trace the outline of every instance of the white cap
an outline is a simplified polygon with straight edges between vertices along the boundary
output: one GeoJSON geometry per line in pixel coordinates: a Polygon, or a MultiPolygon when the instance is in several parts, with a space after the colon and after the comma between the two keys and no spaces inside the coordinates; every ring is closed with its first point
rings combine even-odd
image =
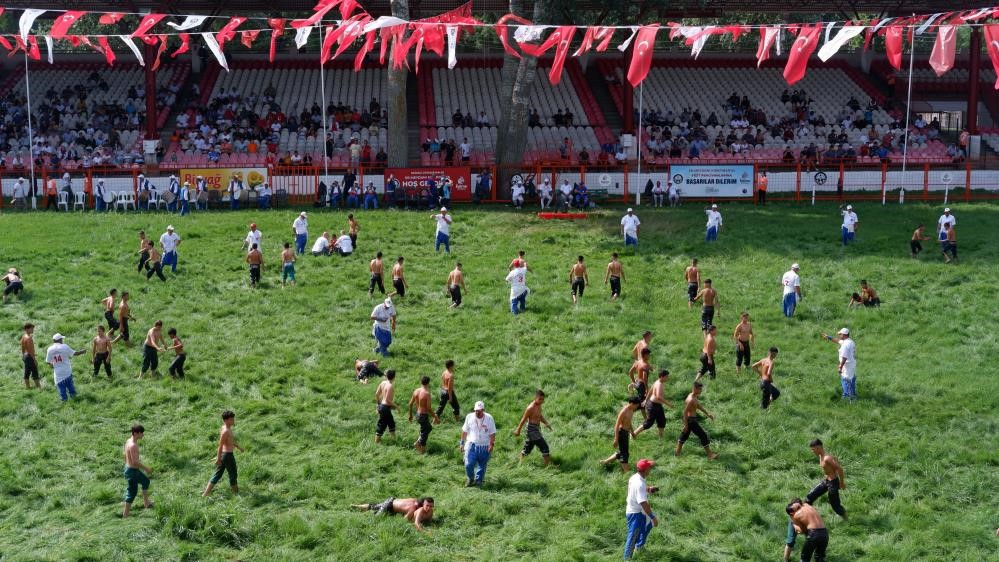
{"type": "Polygon", "coordinates": [[[443,212],[447,212],[447,208],[445,207],[441,207],[441,209],[439,209],[443,212]]]}
{"type": "Polygon", "coordinates": [[[798,263],[793,263],[791,267],[792,270],[797,269],[801,268],[800,267],[798,263]]]}
{"type": "Polygon", "coordinates": [[[308,214],[304,211],[300,213],[301,218],[302,217],[306,217],[307,215],[308,214]]]}
{"type": "Polygon", "coordinates": [[[843,329],[839,330],[838,334],[843,335],[849,335],[850,333],[849,329],[847,328],[841,328],[843,329]]]}
{"type": "Polygon", "coordinates": [[[52,336],[53,341],[60,341],[60,340],[64,339],[63,335],[59,333],[57,333],[52,336]]]}
{"type": "Polygon", "coordinates": [[[712,204],[711,207],[713,209],[717,209],[718,207],[718,205],[716,204],[712,204]]]}
{"type": "Polygon", "coordinates": [[[477,401],[474,405],[473,411],[484,411],[485,407],[484,402],[482,401],[477,401]]]}
{"type": "Polygon", "coordinates": [[[629,212],[633,212],[633,209],[632,208],[628,208],[627,211],[627,212],[631,213],[629,212]]]}
{"type": "Polygon", "coordinates": [[[950,212],[952,210],[949,207],[947,208],[945,208],[944,210],[945,214],[946,212],[950,212]]]}
{"type": "Polygon", "coordinates": [[[847,205],[846,209],[848,210],[852,210],[853,209],[852,205],[847,205]]]}
{"type": "Polygon", "coordinates": [[[393,303],[390,297],[386,297],[386,298],[384,301],[384,305],[389,307],[393,306],[393,303]]]}
{"type": "Polygon", "coordinates": [[[168,225],[167,229],[168,231],[173,230],[174,230],[174,229],[173,225],[168,225]]]}

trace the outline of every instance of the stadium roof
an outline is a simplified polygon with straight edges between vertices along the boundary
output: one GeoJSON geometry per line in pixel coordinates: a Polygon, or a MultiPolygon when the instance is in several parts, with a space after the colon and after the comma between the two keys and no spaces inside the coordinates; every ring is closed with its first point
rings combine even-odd
{"type": "MultiPolygon", "coordinates": [[[[759,12],[795,14],[819,14],[840,13],[848,17],[856,17],[858,13],[885,16],[898,16],[990,7],[995,5],[995,0],[955,2],[951,0],[814,0],[797,0],[791,8],[784,2],[758,2],[749,7],[745,0],[671,0],[665,9],[650,9],[642,19],[648,21],[665,18],[718,17],[734,13],[759,12]]],[[[274,1],[253,0],[239,0],[232,2],[221,0],[77,0],[71,3],[73,9],[102,12],[113,11],[219,15],[257,13],[274,13],[274,1]]],[[[466,0],[409,0],[412,18],[428,17],[455,8],[466,0]]],[[[35,8],[39,9],[64,10],[71,6],[63,0],[16,0],[4,4],[7,9],[35,8]]],[[[310,13],[317,0],[283,0],[278,4],[282,14],[310,13]]],[[[507,13],[510,2],[502,0],[474,0],[474,13],[507,13]]],[[[390,0],[361,0],[361,4],[374,16],[390,14],[390,0]]],[[[577,8],[599,11],[614,3],[607,0],[575,0],[571,3],[577,8]]],[[[633,2],[639,11],[646,2],[639,0],[633,2]]],[[[526,7],[531,10],[534,1],[525,0],[526,7]]]]}

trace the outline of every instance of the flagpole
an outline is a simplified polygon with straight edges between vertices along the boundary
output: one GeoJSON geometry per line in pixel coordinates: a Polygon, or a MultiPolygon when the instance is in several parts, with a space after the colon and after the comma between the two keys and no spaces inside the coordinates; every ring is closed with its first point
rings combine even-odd
{"type": "Polygon", "coordinates": [[[33,142],[32,108],[31,103],[29,68],[29,62],[27,48],[24,52],[25,70],[25,82],[27,105],[29,152],[29,160],[31,184],[32,204],[32,209],[37,209],[37,189],[34,165],[33,142]]]}
{"type": "MultiPolygon", "coordinates": [[[[323,148],[324,178],[324,182],[329,182],[329,167],[327,147],[327,141],[329,136],[327,119],[325,85],[325,71],[322,59],[322,46],[324,43],[322,22],[320,21],[319,29],[320,33],[320,79],[322,100],[321,107],[323,126],[322,125],[323,135],[323,140],[322,144],[323,148]]],[[[331,186],[327,185],[328,190],[331,186]]]]}
{"type": "MultiPolygon", "coordinates": [[[[915,50],[915,35],[913,35],[910,44],[910,62],[908,78],[908,87],[906,107],[905,130],[902,165],[902,181],[900,197],[900,201],[904,199],[905,182],[907,163],[907,156],[909,141],[909,125],[911,113],[911,104],[915,50]]],[[[886,190],[883,190],[882,199],[882,205],[886,204],[886,190]]]]}
{"type": "Polygon", "coordinates": [[[635,192],[635,206],[639,206],[642,187],[641,180],[642,157],[641,154],[641,142],[643,126],[643,116],[644,80],[640,83],[639,90],[639,113],[637,137],[637,154],[638,158],[637,169],[638,180],[635,192]]]}

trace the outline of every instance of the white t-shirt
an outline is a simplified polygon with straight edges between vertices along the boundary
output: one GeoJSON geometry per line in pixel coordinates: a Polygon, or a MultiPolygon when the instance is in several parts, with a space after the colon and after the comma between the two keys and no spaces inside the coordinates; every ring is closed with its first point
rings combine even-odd
{"type": "Polygon", "coordinates": [[[307,234],[307,226],[308,228],[307,220],[299,216],[293,223],[293,228],[296,234],[296,235],[307,234]]]}
{"type": "Polygon", "coordinates": [[[449,235],[450,224],[452,219],[449,215],[439,214],[433,216],[437,220],[437,225],[436,232],[441,233],[445,235],[449,235]]]}
{"type": "Polygon", "coordinates": [[[257,244],[258,249],[260,249],[260,244],[262,236],[262,232],[259,230],[250,230],[247,235],[245,239],[246,245],[252,248],[252,244],[257,244]]]}
{"type": "Polygon", "coordinates": [[[315,242],[312,248],[312,252],[325,252],[329,247],[329,240],[324,236],[320,236],[315,242]]]}
{"type": "Polygon", "coordinates": [[[352,241],[348,235],[343,235],[338,238],[335,244],[341,251],[347,253],[352,253],[353,249],[352,241]]]}
{"type": "Polygon", "coordinates": [[[393,307],[386,306],[383,302],[373,309],[371,316],[375,317],[374,326],[386,330],[391,330],[391,318],[396,316],[396,312],[393,305],[393,307]]]}
{"type": "Polygon", "coordinates": [[[471,152],[471,148],[469,144],[467,143],[462,143],[459,148],[461,153],[462,158],[463,157],[470,157],[471,152]]]}
{"type": "Polygon", "coordinates": [[[626,514],[637,514],[644,513],[641,503],[648,501],[648,491],[646,481],[640,473],[636,472],[628,479],[628,488],[626,504],[626,514]]]}
{"type": "Polygon", "coordinates": [[[525,190],[524,186],[521,184],[515,184],[512,188],[512,197],[515,199],[523,197],[525,190]]]}
{"type": "Polygon", "coordinates": [[[559,188],[562,194],[566,195],[566,196],[570,195],[572,191],[572,187],[569,183],[565,182],[559,188]]]}
{"type": "Polygon", "coordinates": [[[706,210],[707,217],[707,221],[706,226],[709,228],[714,227],[718,227],[722,225],[722,217],[721,213],[715,210],[706,210]]]}
{"type": "Polygon", "coordinates": [[[785,295],[795,293],[797,287],[800,287],[800,276],[793,270],[789,270],[782,276],[783,294],[785,295]]]}
{"type": "Polygon", "coordinates": [[[180,237],[175,233],[170,233],[168,232],[161,235],[160,239],[160,243],[163,248],[164,252],[170,252],[175,251],[180,240],[180,237]]]}
{"type": "Polygon", "coordinates": [[[625,215],[621,220],[621,224],[623,227],[625,235],[630,236],[634,238],[637,237],[638,228],[640,224],[640,221],[636,215],[625,215]]]}
{"type": "Polygon", "coordinates": [[[853,339],[849,338],[839,342],[839,358],[841,362],[845,359],[844,367],[840,377],[849,379],[855,376],[856,361],[855,356],[856,345],[853,339]]]}
{"type": "Polygon", "coordinates": [[[956,225],[956,219],[953,214],[949,215],[949,216],[945,214],[940,216],[938,220],[938,233],[946,233],[947,227],[949,225],[956,225]]]}
{"type": "Polygon", "coordinates": [[[474,411],[466,416],[462,429],[463,432],[467,433],[466,442],[470,444],[475,444],[481,446],[488,446],[490,441],[490,437],[496,433],[496,427],[493,417],[486,412],[481,419],[477,417],[474,411]]]}
{"type": "Polygon", "coordinates": [[[846,211],[842,211],[843,218],[843,222],[842,227],[848,229],[848,231],[854,231],[856,225],[859,221],[858,216],[852,211],[846,211]]]}
{"type": "Polygon", "coordinates": [[[509,272],[505,279],[511,284],[511,300],[516,298],[527,291],[528,289],[526,285],[526,267],[517,267],[509,272]]]}
{"type": "Polygon", "coordinates": [[[47,349],[46,358],[46,362],[53,365],[54,373],[54,380],[56,385],[72,376],[71,358],[75,355],[75,351],[67,345],[63,343],[55,343],[47,349]]]}

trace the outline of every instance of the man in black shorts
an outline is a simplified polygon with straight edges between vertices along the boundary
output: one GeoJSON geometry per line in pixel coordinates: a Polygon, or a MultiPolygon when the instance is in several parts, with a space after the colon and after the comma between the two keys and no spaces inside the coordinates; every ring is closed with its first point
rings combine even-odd
{"type": "Polygon", "coordinates": [[[632,422],[634,412],[639,410],[641,406],[642,400],[636,396],[627,398],[627,402],[618,414],[614,429],[613,447],[617,448],[617,452],[600,463],[606,465],[615,461],[619,462],[623,473],[628,473],[629,449],[629,439],[634,433],[632,422]]]}
{"type": "Polygon", "coordinates": [[[520,456],[520,460],[529,455],[536,446],[543,456],[544,465],[548,466],[550,462],[550,449],[541,432],[541,424],[544,424],[549,430],[553,429],[543,414],[542,407],[545,400],[545,393],[539,388],[535,394],[535,398],[528,405],[514,433],[515,436],[519,436],[525,423],[527,424],[527,437],[520,456]]]}
{"type": "Polygon", "coordinates": [[[640,358],[635,361],[629,370],[628,375],[631,381],[629,388],[633,388],[640,400],[644,402],[645,400],[648,388],[648,381],[651,370],[651,366],[649,362],[651,355],[651,351],[647,346],[640,351],[640,358]]]}
{"type": "Polygon", "coordinates": [[[694,381],[699,381],[704,374],[709,374],[712,380],[716,377],[716,367],[714,357],[717,345],[716,341],[717,327],[712,325],[706,328],[704,336],[704,342],[700,359],[701,367],[694,381]]]}
{"type": "Polygon", "coordinates": [[[424,531],[423,525],[429,523],[433,518],[434,501],[432,497],[398,499],[391,497],[384,502],[376,504],[356,504],[351,507],[364,511],[375,511],[377,515],[387,515],[402,514],[406,520],[411,521],[418,531],[424,531]]]}
{"type": "Polygon", "coordinates": [[[381,377],[385,374],[378,367],[379,360],[356,359],[355,362],[355,376],[357,381],[363,384],[367,383],[369,378],[374,377],[381,377]]]}
{"type": "Polygon", "coordinates": [[[651,429],[653,425],[657,426],[660,439],[663,435],[666,422],[664,407],[672,407],[672,404],[665,400],[665,384],[668,382],[669,370],[663,369],[659,372],[657,381],[652,386],[648,397],[646,401],[646,419],[642,426],[637,429],[634,434],[636,438],[641,433],[646,430],[651,429]]]}
{"type": "Polygon", "coordinates": [[[404,272],[404,256],[399,256],[396,263],[392,268],[393,284],[396,294],[400,297],[404,297],[408,285],[405,279],[404,272]]]}
{"type": "Polygon", "coordinates": [[[20,345],[24,367],[24,384],[27,389],[31,388],[29,379],[33,378],[36,388],[40,388],[40,380],[35,353],[33,337],[34,324],[27,323],[23,325],[24,332],[20,339],[20,345]]]}
{"type": "Polygon", "coordinates": [[[691,433],[694,433],[699,439],[709,459],[715,459],[718,455],[711,450],[710,445],[710,441],[706,433],[699,424],[699,420],[697,416],[698,411],[703,412],[709,419],[714,420],[714,416],[700,405],[698,398],[702,391],[704,385],[695,382],[691,393],[686,397],[684,405],[682,431],[679,437],[675,452],[677,456],[681,455],[683,445],[688,439],[691,433]]]}
{"type": "Polygon", "coordinates": [[[115,317],[115,300],[117,296],[117,290],[113,287],[109,292],[107,297],[101,301],[104,308],[104,317],[108,326],[108,335],[113,336],[115,331],[120,327],[120,324],[115,317]]]}

